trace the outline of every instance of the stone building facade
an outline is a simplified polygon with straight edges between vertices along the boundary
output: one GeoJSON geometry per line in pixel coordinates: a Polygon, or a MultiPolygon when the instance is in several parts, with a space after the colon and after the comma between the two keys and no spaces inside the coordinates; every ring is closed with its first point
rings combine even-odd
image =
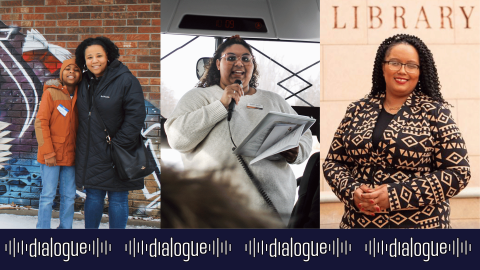
{"type": "MultiPolygon", "coordinates": [[[[378,47],[383,40],[398,33],[405,33],[415,35],[422,39],[433,53],[442,87],[443,97],[453,106],[451,110],[467,144],[472,173],[469,185],[462,193],[465,199],[452,199],[452,219],[457,220],[458,227],[480,228],[480,133],[480,0],[443,0],[439,1],[417,0],[399,0],[391,1],[369,0],[321,0],[320,4],[321,70],[321,153],[322,163],[327,153],[335,131],[344,115],[348,104],[365,96],[370,92],[374,58],[378,47]]],[[[321,223],[324,228],[337,228],[343,211],[322,175],[320,180],[322,207],[321,223]]]]}

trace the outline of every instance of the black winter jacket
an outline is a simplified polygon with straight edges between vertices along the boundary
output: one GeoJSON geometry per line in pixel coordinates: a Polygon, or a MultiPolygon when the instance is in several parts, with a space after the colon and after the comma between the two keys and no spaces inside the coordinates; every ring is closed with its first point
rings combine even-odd
{"type": "Polygon", "coordinates": [[[106,71],[94,88],[93,99],[93,106],[89,109],[91,101],[89,97],[89,87],[95,79],[94,75],[88,71],[84,75],[79,87],[77,100],[79,125],[77,134],[76,147],[76,187],[81,188],[88,188],[112,191],[122,191],[142,189],[144,185],[143,180],[125,183],[120,181],[116,172],[112,167],[110,148],[106,142],[106,135],[102,121],[103,119],[112,139],[122,145],[131,145],[139,138],[138,134],[144,125],[144,121],[146,116],[143,93],[140,83],[127,67],[116,59],[108,66],[106,71]]]}

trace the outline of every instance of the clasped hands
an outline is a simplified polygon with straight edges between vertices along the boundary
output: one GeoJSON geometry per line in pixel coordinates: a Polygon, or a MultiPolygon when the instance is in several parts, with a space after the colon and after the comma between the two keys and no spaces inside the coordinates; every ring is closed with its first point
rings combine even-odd
{"type": "Polygon", "coordinates": [[[368,215],[374,216],[375,214],[388,209],[390,207],[389,202],[387,185],[385,184],[378,186],[372,189],[363,183],[354,193],[354,201],[355,205],[359,210],[361,212],[368,215]]]}

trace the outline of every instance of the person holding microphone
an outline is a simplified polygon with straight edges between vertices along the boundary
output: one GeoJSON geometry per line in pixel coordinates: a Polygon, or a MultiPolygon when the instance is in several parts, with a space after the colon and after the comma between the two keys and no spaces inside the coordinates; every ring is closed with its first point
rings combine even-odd
{"type": "MultiPolygon", "coordinates": [[[[247,194],[250,206],[254,209],[269,209],[266,200],[261,196],[237,158],[232,152],[235,143],[239,145],[269,111],[297,114],[282,97],[275,93],[257,88],[259,75],[256,62],[249,44],[238,36],[232,36],[218,47],[206,71],[206,75],[202,77],[195,88],[186,93],[179,101],[171,116],[165,123],[165,129],[170,146],[181,152],[185,170],[192,172],[213,172],[216,177],[227,179],[243,193],[247,194]],[[228,120],[228,109],[232,101],[236,104],[230,120],[228,120]]],[[[281,158],[273,156],[248,166],[285,224],[287,223],[294,204],[296,185],[295,177],[289,165],[301,163],[309,157],[312,145],[312,134],[308,130],[301,138],[298,147],[280,153],[281,158]]],[[[247,164],[254,158],[243,157],[247,164]]]]}

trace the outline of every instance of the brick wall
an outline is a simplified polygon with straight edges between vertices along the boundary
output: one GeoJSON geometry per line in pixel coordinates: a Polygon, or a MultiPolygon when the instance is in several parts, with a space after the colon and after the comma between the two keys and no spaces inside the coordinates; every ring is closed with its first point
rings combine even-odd
{"type": "MultiPolygon", "coordinates": [[[[0,81],[0,121],[8,125],[2,129],[11,133],[3,136],[8,144],[0,149],[4,152],[9,150],[11,154],[2,159],[4,166],[0,171],[0,203],[12,203],[37,207],[41,183],[39,165],[36,161],[37,146],[34,131],[33,122],[29,122],[42,94],[42,85],[48,79],[58,77],[59,61],[47,50],[36,50],[27,55],[22,48],[28,31],[34,29],[43,35],[48,43],[62,47],[73,53],[82,40],[90,37],[105,36],[111,39],[120,49],[120,59],[139,80],[143,88],[147,113],[145,127],[157,158],[160,159],[160,109],[160,0],[25,0],[21,1],[0,1],[0,30],[18,29],[18,35],[15,31],[7,38],[6,32],[0,32],[0,41],[4,46],[0,51],[0,57],[11,73],[2,67],[0,81]],[[14,77],[20,86],[15,82],[14,77]]],[[[159,215],[160,193],[159,174],[150,176],[146,179],[144,190],[133,191],[130,195],[131,213],[142,213],[146,211],[149,215],[159,215]]]]}

